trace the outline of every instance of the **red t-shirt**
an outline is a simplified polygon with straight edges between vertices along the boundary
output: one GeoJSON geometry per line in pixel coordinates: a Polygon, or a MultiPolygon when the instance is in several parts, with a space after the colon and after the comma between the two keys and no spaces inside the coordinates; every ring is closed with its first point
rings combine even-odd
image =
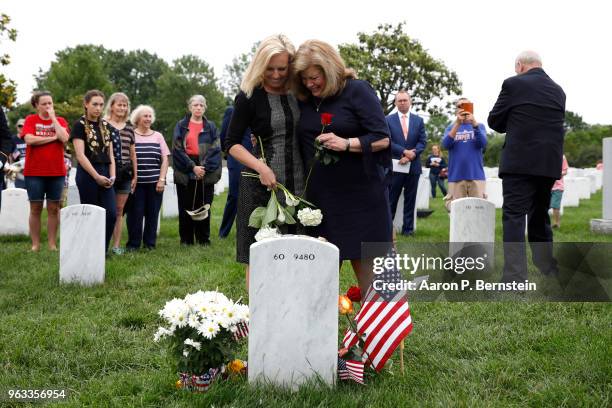
{"type": "MultiPolygon", "coordinates": [[[[26,156],[24,172],[24,176],[66,176],[66,170],[64,160],[64,144],[59,141],[55,141],[42,145],[27,145],[26,150],[26,156]]],[[[44,120],[37,114],[33,114],[26,117],[20,137],[24,138],[27,133],[38,137],[55,136],[55,129],[51,120],[44,120]]],[[[61,117],[57,117],[58,122],[69,134],[68,125],[65,119],[61,117]]]]}
{"type": "Polygon", "coordinates": [[[199,148],[198,137],[203,130],[204,122],[197,123],[190,120],[188,127],[189,131],[186,138],[186,153],[191,156],[198,156],[199,152],[199,148]]]}

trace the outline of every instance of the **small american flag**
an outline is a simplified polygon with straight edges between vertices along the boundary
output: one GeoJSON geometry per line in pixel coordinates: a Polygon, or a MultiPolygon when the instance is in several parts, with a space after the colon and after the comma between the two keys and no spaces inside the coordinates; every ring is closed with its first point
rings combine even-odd
{"type": "Polygon", "coordinates": [[[352,360],[345,360],[339,357],[338,360],[338,376],[340,380],[351,380],[356,382],[360,384],[364,384],[364,363],[352,360]]]}
{"type": "Polygon", "coordinates": [[[248,336],[249,331],[248,324],[241,322],[236,325],[236,329],[237,329],[233,334],[234,339],[237,341],[243,338],[248,336]]]}
{"type": "MultiPolygon", "coordinates": [[[[358,334],[348,329],[343,339],[343,343],[346,348],[350,348],[358,342],[360,336],[365,336],[364,358],[368,360],[376,370],[380,371],[402,340],[412,331],[413,326],[405,291],[375,291],[371,285],[365,297],[360,310],[355,317],[358,334]]],[[[384,270],[382,274],[374,278],[386,283],[399,281],[401,277],[397,269],[393,267],[384,270]]],[[[394,257],[394,249],[389,256],[394,257]]]]}

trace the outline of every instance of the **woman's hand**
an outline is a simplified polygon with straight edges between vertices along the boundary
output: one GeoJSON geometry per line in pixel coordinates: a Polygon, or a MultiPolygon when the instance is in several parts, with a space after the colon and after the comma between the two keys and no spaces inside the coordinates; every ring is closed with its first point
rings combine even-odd
{"type": "Polygon", "coordinates": [[[106,188],[110,188],[112,185],[112,181],[108,178],[99,174],[98,173],[94,179],[98,185],[106,188]]]}
{"type": "Polygon", "coordinates": [[[163,192],[165,188],[165,181],[159,179],[156,185],[156,192],[159,193],[163,193],[163,192]]]}
{"type": "Polygon", "coordinates": [[[203,166],[194,166],[193,169],[193,171],[195,175],[198,180],[203,178],[205,174],[205,170],[203,166]]]}
{"type": "Polygon", "coordinates": [[[348,139],[343,138],[338,136],[333,133],[324,133],[317,137],[317,140],[326,148],[330,150],[339,151],[346,151],[348,144],[348,139]]]}
{"type": "Polygon", "coordinates": [[[276,189],[276,183],[277,183],[275,175],[271,168],[266,165],[263,165],[259,171],[259,175],[261,184],[265,186],[269,189],[276,189]]]}
{"type": "Polygon", "coordinates": [[[130,185],[130,189],[132,193],[134,192],[136,187],[137,181],[137,176],[134,176],[131,181],[130,185]]]}

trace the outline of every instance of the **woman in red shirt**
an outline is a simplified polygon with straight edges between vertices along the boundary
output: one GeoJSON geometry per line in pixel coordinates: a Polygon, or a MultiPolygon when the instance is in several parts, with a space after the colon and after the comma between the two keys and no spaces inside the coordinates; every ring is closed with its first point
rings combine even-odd
{"type": "Polygon", "coordinates": [[[26,158],[24,172],[26,188],[30,204],[29,228],[32,241],[32,251],[38,251],[40,247],[41,216],[43,203],[46,197],[48,219],[47,223],[48,235],[48,243],[50,250],[57,250],[56,239],[59,222],[59,214],[62,194],[66,172],[64,161],[64,144],[68,141],[69,135],[68,126],[65,119],[55,115],[52,97],[49,92],[43,91],[34,93],[31,99],[32,105],[38,113],[27,116],[20,136],[26,143],[26,158]]]}

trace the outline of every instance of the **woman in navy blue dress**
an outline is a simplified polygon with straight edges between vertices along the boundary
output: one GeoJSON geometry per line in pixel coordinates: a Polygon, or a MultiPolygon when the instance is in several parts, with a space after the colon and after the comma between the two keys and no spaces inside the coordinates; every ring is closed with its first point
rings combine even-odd
{"type": "Polygon", "coordinates": [[[300,103],[301,112],[298,133],[307,170],[313,165],[306,189],[306,198],[322,210],[323,220],[317,233],[339,248],[341,260],[350,260],[363,294],[368,289],[372,276],[371,263],[362,258],[361,247],[362,242],[392,242],[392,225],[388,195],[388,183],[391,173],[391,161],[389,132],[380,102],[369,83],[356,79],[353,71],[347,69],[341,57],[333,47],[323,41],[311,40],[301,45],[296,54],[294,65],[294,91],[300,103]],[[315,159],[315,138],[324,146],[326,153],[338,157],[337,161],[326,165],[315,159]],[[321,114],[332,114],[331,123],[323,128],[321,114]]]}

